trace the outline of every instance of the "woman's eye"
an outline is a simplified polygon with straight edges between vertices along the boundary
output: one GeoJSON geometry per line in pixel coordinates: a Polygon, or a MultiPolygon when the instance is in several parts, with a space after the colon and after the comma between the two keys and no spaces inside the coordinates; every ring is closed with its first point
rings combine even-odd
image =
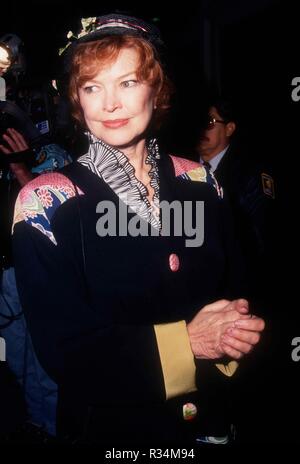
{"type": "Polygon", "coordinates": [[[84,87],[83,91],[88,94],[96,92],[100,89],[96,86],[94,85],[92,86],[88,86],[84,87]]]}
{"type": "Polygon", "coordinates": [[[125,88],[127,88],[132,87],[136,85],[138,81],[136,80],[129,80],[121,82],[121,86],[125,88]]]}

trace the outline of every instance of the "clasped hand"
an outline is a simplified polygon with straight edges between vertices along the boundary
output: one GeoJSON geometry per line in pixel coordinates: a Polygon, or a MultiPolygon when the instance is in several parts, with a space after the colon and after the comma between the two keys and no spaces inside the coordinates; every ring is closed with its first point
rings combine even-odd
{"type": "Polygon", "coordinates": [[[201,359],[218,359],[224,356],[228,356],[234,359],[239,359],[244,355],[250,352],[259,341],[260,337],[260,333],[264,330],[265,324],[263,319],[250,314],[248,301],[244,299],[239,299],[231,301],[225,300],[220,300],[206,306],[201,309],[187,326],[191,347],[195,357],[201,359]]]}

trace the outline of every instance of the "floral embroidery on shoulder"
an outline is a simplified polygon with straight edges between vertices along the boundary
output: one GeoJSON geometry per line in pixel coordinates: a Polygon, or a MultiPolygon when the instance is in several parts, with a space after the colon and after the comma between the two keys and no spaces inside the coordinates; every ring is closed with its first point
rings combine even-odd
{"type": "Polygon", "coordinates": [[[177,177],[186,172],[197,168],[201,165],[199,163],[183,158],[177,156],[171,155],[170,156],[171,160],[172,160],[175,171],[175,176],[177,177]]]}
{"type": "Polygon", "coordinates": [[[181,175],[180,177],[186,178],[191,180],[194,181],[207,182],[207,176],[208,174],[204,166],[200,166],[196,168],[188,171],[182,174],[181,175]]]}
{"type": "Polygon", "coordinates": [[[175,156],[170,155],[175,170],[175,174],[177,178],[194,181],[203,182],[210,184],[216,189],[219,197],[223,199],[223,190],[218,183],[213,173],[205,166],[199,163],[182,158],[175,156]]]}
{"type": "Polygon", "coordinates": [[[64,175],[59,173],[49,173],[40,176],[26,184],[20,192],[16,202],[13,227],[19,222],[24,221],[37,229],[51,240],[56,245],[56,241],[51,229],[51,220],[57,208],[70,198],[76,195],[75,187],[77,191],[81,196],[84,193],[78,188],[64,175]]]}

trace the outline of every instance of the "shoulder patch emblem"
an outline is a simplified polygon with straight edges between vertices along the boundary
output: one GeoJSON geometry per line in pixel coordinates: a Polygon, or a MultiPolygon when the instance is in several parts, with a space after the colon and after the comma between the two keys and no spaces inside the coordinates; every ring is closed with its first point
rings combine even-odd
{"type": "Polygon", "coordinates": [[[263,190],[264,194],[274,199],[275,197],[274,181],[272,177],[270,175],[263,173],[261,174],[263,190]]]}

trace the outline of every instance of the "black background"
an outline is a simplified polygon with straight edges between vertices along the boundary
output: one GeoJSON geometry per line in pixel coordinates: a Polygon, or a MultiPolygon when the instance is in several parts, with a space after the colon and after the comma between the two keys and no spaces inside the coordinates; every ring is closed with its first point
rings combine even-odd
{"type": "MultiPolygon", "coordinates": [[[[299,240],[299,165],[300,103],[292,100],[292,79],[300,74],[299,29],[300,16],[296,1],[272,1],[204,0],[180,6],[162,6],[162,2],[136,7],[130,3],[84,1],[82,5],[66,1],[49,1],[6,2],[5,6],[1,6],[0,35],[9,32],[16,33],[24,40],[28,69],[31,81],[42,82],[56,76],[57,49],[65,43],[68,30],[76,30],[78,18],[108,13],[116,9],[149,19],[158,18],[158,22],[169,51],[170,71],[177,88],[177,94],[174,101],[174,110],[164,135],[167,144],[179,154],[189,156],[193,150],[193,140],[198,120],[203,112],[210,87],[216,82],[207,82],[203,52],[203,17],[212,18],[218,29],[217,55],[219,59],[216,71],[222,90],[233,94],[239,106],[241,121],[256,156],[266,158],[273,168],[276,179],[277,220],[273,231],[276,238],[275,257],[276,272],[272,276],[273,299],[276,303],[267,336],[272,340],[262,345],[267,365],[264,378],[253,386],[253,396],[249,390],[246,395],[237,399],[245,410],[244,433],[249,435],[246,441],[299,442],[300,434],[296,419],[300,417],[299,398],[299,380],[300,362],[293,362],[291,356],[293,337],[300,337],[300,327],[297,323],[299,300],[298,244],[299,240]]],[[[270,263],[265,263],[266,281],[270,274],[270,263]]],[[[250,374],[256,376],[255,362],[250,374]]]]}

